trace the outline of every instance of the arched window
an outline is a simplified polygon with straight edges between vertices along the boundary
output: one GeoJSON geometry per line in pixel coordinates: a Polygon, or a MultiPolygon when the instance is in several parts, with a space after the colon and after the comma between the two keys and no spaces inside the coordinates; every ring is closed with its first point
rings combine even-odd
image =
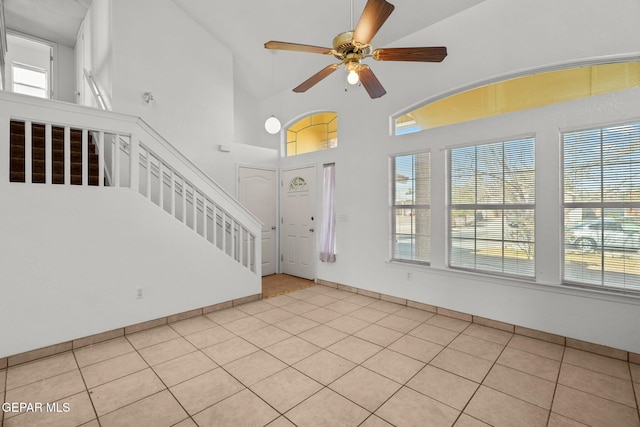
{"type": "Polygon", "coordinates": [[[620,63],[592,65],[545,72],[509,79],[475,88],[427,103],[407,113],[395,118],[395,131],[396,135],[489,117],[498,115],[607,93],[640,86],[640,62],[625,62],[620,63]]]}
{"type": "Polygon", "coordinates": [[[333,112],[322,112],[312,114],[304,117],[289,127],[286,132],[287,137],[286,146],[286,156],[290,156],[337,147],[337,113],[333,112]]]}

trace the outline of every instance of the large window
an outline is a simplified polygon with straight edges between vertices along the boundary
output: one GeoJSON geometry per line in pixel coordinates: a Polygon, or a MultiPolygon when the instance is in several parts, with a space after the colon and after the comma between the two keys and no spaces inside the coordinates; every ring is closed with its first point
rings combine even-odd
{"type": "Polygon", "coordinates": [[[451,149],[449,153],[449,210],[450,214],[449,221],[449,265],[456,268],[534,277],[535,235],[535,158],[534,139],[529,137],[516,140],[451,149]]]}
{"type": "Polygon", "coordinates": [[[396,156],[392,158],[391,168],[392,180],[391,214],[392,224],[392,259],[398,261],[422,263],[429,263],[431,247],[430,240],[431,217],[430,212],[430,153],[424,152],[415,154],[396,156]]]}
{"type": "Polygon", "coordinates": [[[640,122],[624,125],[562,133],[563,148],[564,182],[563,208],[564,212],[564,282],[578,283],[604,288],[640,292],[640,122]]]}

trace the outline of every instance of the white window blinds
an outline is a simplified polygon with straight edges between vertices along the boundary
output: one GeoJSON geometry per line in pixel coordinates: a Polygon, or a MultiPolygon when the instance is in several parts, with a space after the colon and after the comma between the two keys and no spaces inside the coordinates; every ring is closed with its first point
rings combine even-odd
{"type": "Polygon", "coordinates": [[[534,138],[530,137],[516,140],[451,149],[449,153],[449,250],[449,266],[456,268],[530,277],[534,276],[535,236],[535,159],[534,138]]]}
{"type": "Polygon", "coordinates": [[[431,230],[430,193],[430,152],[412,154],[393,157],[391,170],[392,180],[391,227],[392,259],[398,261],[422,263],[428,263],[430,260],[431,244],[430,240],[431,230]]]}
{"type": "Polygon", "coordinates": [[[640,170],[640,122],[602,128],[562,133],[563,156],[564,266],[564,281],[633,292],[640,291],[640,170]]]}

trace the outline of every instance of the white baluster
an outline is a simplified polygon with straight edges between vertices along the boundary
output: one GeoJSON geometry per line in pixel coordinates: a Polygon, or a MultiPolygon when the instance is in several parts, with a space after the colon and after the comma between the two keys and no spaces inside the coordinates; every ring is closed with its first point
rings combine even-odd
{"type": "Polygon", "coordinates": [[[240,227],[240,224],[238,224],[238,232],[239,236],[238,241],[240,248],[238,256],[238,261],[241,265],[245,265],[241,263],[244,259],[244,247],[245,249],[244,243],[244,239],[245,231],[244,227],[240,227]]]}
{"type": "Polygon", "coordinates": [[[217,205],[214,203],[212,203],[212,242],[217,248],[217,205]]]}
{"type": "Polygon", "coordinates": [[[221,213],[222,227],[221,226],[222,232],[222,249],[226,254],[226,242],[227,238],[226,227],[226,214],[223,210],[221,213]]]}
{"type": "Polygon", "coordinates": [[[246,265],[249,270],[251,270],[251,263],[253,259],[253,254],[251,249],[252,247],[251,243],[252,239],[252,237],[251,233],[247,230],[247,263],[246,265]]]}
{"type": "Polygon", "coordinates": [[[45,184],[51,184],[53,180],[53,166],[52,143],[52,125],[48,122],[45,126],[45,184]]]}
{"type": "Polygon", "coordinates": [[[170,178],[170,189],[171,193],[170,198],[170,212],[172,217],[175,218],[175,193],[176,189],[175,182],[175,173],[173,169],[171,169],[170,178]]]}
{"type": "Polygon", "coordinates": [[[182,218],[183,224],[187,225],[187,209],[186,211],[187,205],[187,184],[185,179],[183,177],[182,182],[182,218]]]}
{"type": "Polygon", "coordinates": [[[205,195],[203,195],[203,236],[207,241],[208,239],[208,232],[207,228],[208,216],[207,199],[205,195]]]}
{"type": "Polygon", "coordinates": [[[236,250],[237,246],[236,225],[236,224],[235,220],[231,219],[230,218],[231,233],[230,238],[231,236],[231,257],[235,260],[237,260],[237,255],[236,250]]]}
{"type": "Polygon", "coordinates": [[[151,158],[151,154],[149,150],[145,147],[145,152],[146,156],[145,157],[146,179],[146,194],[145,194],[147,199],[151,200],[151,163],[152,165],[151,158]]]}
{"type": "Polygon", "coordinates": [[[114,187],[120,187],[120,147],[121,149],[120,135],[116,133],[115,137],[115,141],[113,155],[113,171],[112,178],[114,183],[114,187]]]}
{"type": "Polygon", "coordinates": [[[83,129],[82,132],[82,185],[87,187],[89,178],[88,145],[88,133],[87,129],[83,129]]]}
{"type": "Polygon", "coordinates": [[[65,185],[71,185],[71,146],[70,127],[66,126],[64,129],[64,180],[65,185]]]}
{"type": "Polygon", "coordinates": [[[164,176],[163,163],[160,159],[158,167],[159,181],[159,198],[158,205],[163,211],[164,209],[164,176]]]}
{"type": "Polygon", "coordinates": [[[139,192],[140,178],[140,169],[139,158],[140,154],[139,141],[138,137],[135,133],[129,136],[130,149],[129,154],[129,161],[130,185],[131,189],[139,192]]]}
{"type": "Polygon", "coordinates": [[[105,165],[104,150],[104,132],[100,131],[98,135],[98,186],[103,187],[104,185],[104,169],[105,165]]]}
{"type": "Polygon", "coordinates": [[[192,186],[192,204],[193,208],[192,213],[192,221],[193,229],[196,233],[198,232],[197,227],[197,195],[196,188],[192,186]]]}
{"type": "Polygon", "coordinates": [[[32,183],[32,121],[26,121],[25,124],[25,179],[25,183],[29,184],[32,183]]]}

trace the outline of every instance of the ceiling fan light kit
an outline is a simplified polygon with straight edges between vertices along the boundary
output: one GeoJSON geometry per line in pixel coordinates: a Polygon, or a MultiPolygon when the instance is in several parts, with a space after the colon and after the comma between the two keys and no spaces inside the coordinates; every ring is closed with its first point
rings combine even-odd
{"type": "Polygon", "coordinates": [[[347,72],[347,83],[354,85],[360,82],[372,99],[382,97],[387,92],[368,65],[361,62],[368,57],[378,61],[435,62],[441,62],[447,55],[446,47],[421,47],[372,49],[371,41],[393,11],[395,6],[385,0],[368,0],[357,25],[354,30],[342,33],[334,38],[332,48],[277,41],[270,41],[265,44],[265,48],[275,50],[284,50],[329,55],[336,57],[340,62],[326,67],[293,89],[294,92],[305,92],[331,74],[343,64],[347,72]]]}

